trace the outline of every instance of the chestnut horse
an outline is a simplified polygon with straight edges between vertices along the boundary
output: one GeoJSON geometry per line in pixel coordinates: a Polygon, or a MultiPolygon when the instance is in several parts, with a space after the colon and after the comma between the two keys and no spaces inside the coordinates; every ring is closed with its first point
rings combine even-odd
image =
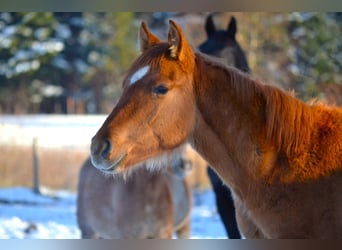
{"type": "Polygon", "coordinates": [[[167,42],[161,41],[142,23],[140,31],[140,44],[142,53],[132,65],[124,81],[123,93],[113,110],[91,141],[91,159],[95,167],[106,173],[125,173],[147,160],[147,168],[155,168],[161,160],[167,161],[175,149],[181,148],[188,142],[212,167],[232,190],[239,228],[246,238],[342,238],[342,112],[340,108],[318,104],[308,105],[276,87],[265,85],[236,69],[225,65],[193,50],[187,41],[181,29],[174,21],[170,20],[167,42]]]}
{"type": "Polygon", "coordinates": [[[190,230],[191,193],[188,181],[184,178],[190,171],[188,160],[179,157],[173,166],[156,173],[147,170],[143,167],[136,171],[125,180],[122,176],[117,176],[110,178],[94,168],[89,158],[82,166],[79,177],[77,203],[77,222],[80,229],[82,238],[134,239],[159,238],[172,238],[174,231],[178,238],[190,238],[190,230]]]}
{"type": "MultiPolygon", "coordinates": [[[[217,30],[213,18],[212,14],[206,18],[205,27],[207,36],[207,40],[198,47],[201,52],[214,56],[218,58],[222,58],[224,63],[231,65],[246,73],[250,72],[249,68],[245,53],[244,53],[236,39],[237,26],[235,17],[233,15],[229,22],[226,30],[217,30]]],[[[218,212],[225,228],[227,234],[230,239],[240,239],[241,235],[238,228],[235,213],[235,208],[230,189],[222,183],[222,181],[215,172],[209,166],[207,170],[209,179],[216,197],[216,204],[218,212]]]]}

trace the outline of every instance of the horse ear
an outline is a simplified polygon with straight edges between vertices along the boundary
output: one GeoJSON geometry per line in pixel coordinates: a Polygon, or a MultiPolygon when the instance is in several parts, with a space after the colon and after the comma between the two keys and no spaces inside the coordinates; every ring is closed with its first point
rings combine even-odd
{"type": "Polygon", "coordinates": [[[139,38],[140,48],[141,52],[143,52],[153,45],[161,41],[160,40],[160,39],[151,32],[150,31],[147,26],[145,22],[142,22],[141,25],[139,34],[139,38]]]}
{"type": "Polygon", "coordinates": [[[230,37],[235,39],[235,35],[237,31],[237,27],[236,20],[234,16],[232,16],[227,28],[228,37],[229,35],[230,37]]]}
{"type": "Polygon", "coordinates": [[[169,49],[170,53],[170,57],[179,59],[182,55],[182,51],[184,46],[186,42],[183,34],[180,27],[172,20],[169,20],[168,42],[170,45],[169,49]]]}
{"type": "Polygon", "coordinates": [[[216,28],[213,20],[213,15],[211,14],[206,18],[205,29],[208,37],[209,37],[216,32],[216,28]]]}

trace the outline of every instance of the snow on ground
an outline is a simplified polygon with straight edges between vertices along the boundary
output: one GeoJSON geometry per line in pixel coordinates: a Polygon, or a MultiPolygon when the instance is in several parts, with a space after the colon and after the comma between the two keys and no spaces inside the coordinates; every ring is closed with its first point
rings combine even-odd
{"type": "MultiPolygon", "coordinates": [[[[77,226],[76,217],[76,194],[64,191],[49,192],[45,190],[44,194],[48,193],[48,195],[41,196],[33,193],[31,189],[20,187],[0,189],[0,239],[75,239],[80,238],[80,232],[77,226]]],[[[191,218],[192,233],[191,238],[226,238],[225,232],[214,204],[214,195],[212,191],[206,191],[204,192],[194,192],[193,197],[193,208],[191,218]]]]}
{"type": "Polygon", "coordinates": [[[42,147],[50,147],[54,148],[59,147],[65,147],[88,148],[92,137],[99,128],[105,119],[107,115],[18,115],[0,115],[0,145],[10,145],[31,146],[34,139],[38,140],[38,145],[42,147]]]}
{"type": "MultiPolygon", "coordinates": [[[[80,234],[76,221],[76,194],[61,191],[57,191],[53,194],[42,196],[36,195],[29,189],[21,187],[15,187],[13,188],[0,189],[0,239],[9,238],[13,239],[32,238],[60,239],[79,238],[80,234]]],[[[72,116],[54,115],[28,115],[18,116],[4,115],[0,117],[0,145],[27,145],[31,146],[33,139],[37,139],[40,147],[89,147],[90,138],[97,130],[102,123],[106,116],[102,115],[85,116],[79,115],[72,116]],[[64,136],[60,137],[59,131],[63,131],[64,136]],[[65,140],[65,138],[72,138],[72,140],[65,140]]],[[[192,223],[192,238],[225,238],[226,235],[215,206],[213,193],[209,190],[208,192],[194,193],[193,198],[192,223]]]]}

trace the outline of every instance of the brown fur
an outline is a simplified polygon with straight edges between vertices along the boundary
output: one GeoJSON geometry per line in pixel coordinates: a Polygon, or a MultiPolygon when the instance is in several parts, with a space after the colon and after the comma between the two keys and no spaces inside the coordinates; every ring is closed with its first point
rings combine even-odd
{"type": "MultiPolygon", "coordinates": [[[[159,172],[154,173],[142,168],[129,175],[125,181],[122,176],[106,176],[92,166],[90,159],[88,159],[81,168],[78,187],[77,206],[77,220],[81,233],[82,238],[133,239],[160,238],[172,238],[174,231],[178,238],[190,238],[190,230],[191,193],[187,179],[183,178],[171,170],[167,171],[163,170],[159,172]]],[[[184,172],[182,168],[180,172],[184,172]]]]}
{"type": "Polygon", "coordinates": [[[277,88],[265,85],[234,69],[219,63],[191,49],[178,25],[170,20],[169,42],[158,43],[145,50],[140,57],[133,65],[125,81],[138,69],[145,65],[151,65],[149,73],[132,86],[124,85],[124,92],[118,104],[93,139],[91,147],[92,159],[96,167],[105,172],[125,172],[145,160],[167,154],[189,142],[217,172],[233,192],[239,227],[246,238],[342,238],[342,112],[340,108],[318,104],[308,105],[277,88]],[[168,92],[163,95],[155,95],[152,90],[161,84],[167,86],[168,92]],[[109,154],[103,154],[104,141],[108,140],[112,146],[109,154]],[[170,56],[168,46],[179,48],[170,56]],[[116,161],[123,155],[121,162],[116,161]]]}

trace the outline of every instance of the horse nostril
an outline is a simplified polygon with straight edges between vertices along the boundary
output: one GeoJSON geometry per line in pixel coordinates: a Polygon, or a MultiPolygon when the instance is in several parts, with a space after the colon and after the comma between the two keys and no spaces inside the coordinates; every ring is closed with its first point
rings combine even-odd
{"type": "Polygon", "coordinates": [[[103,144],[101,155],[102,158],[105,159],[106,159],[111,151],[112,147],[112,146],[111,142],[107,139],[106,139],[103,144]]]}

